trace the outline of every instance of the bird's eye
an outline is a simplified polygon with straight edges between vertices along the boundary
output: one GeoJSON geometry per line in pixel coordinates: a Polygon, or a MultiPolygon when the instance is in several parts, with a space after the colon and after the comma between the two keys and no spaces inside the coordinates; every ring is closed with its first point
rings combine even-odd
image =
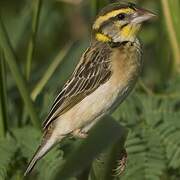
{"type": "Polygon", "coordinates": [[[118,14],[117,18],[120,20],[124,20],[126,16],[126,14],[125,13],[122,13],[118,14]]]}

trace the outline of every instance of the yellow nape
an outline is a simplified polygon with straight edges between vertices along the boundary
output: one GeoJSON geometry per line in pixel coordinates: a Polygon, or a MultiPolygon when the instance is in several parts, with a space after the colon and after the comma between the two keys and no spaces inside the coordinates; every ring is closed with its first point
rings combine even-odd
{"type": "Polygon", "coordinates": [[[96,36],[95,36],[98,41],[105,42],[110,42],[111,40],[109,37],[101,33],[97,33],[96,36]]]}
{"type": "Polygon", "coordinates": [[[127,38],[135,37],[140,28],[140,25],[137,24],[135,25],[130,24],[126,26],[120,31],[121,36],[125,37],[125,38],[129,37],[127,38]]]}

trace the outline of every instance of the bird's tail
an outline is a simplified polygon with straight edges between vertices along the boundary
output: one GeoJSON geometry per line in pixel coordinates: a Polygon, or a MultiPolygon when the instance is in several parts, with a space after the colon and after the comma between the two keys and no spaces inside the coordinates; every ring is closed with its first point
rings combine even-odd
{"type": "Polygon", "coordinates": [[[25,176],[30,173],[36,164],[38,160],[42,158],[57,142],[56,138],[50,137],[50,138],[41,144],[36,151],[34,155],[29,163],[27,168],[24,174],[24,176],[25,176]]]}

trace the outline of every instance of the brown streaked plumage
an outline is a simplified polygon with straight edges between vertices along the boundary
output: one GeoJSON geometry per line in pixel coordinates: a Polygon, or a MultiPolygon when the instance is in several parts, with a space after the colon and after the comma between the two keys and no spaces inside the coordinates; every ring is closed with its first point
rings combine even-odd
{"type": "Polygon", "coordinates": [[[70,78],[64,86],[54,102],[48,116],[43,124],[44,135],[41,144],[30,162],[25,174],[25,175],[30,172],[38,160],[44,156],[53,146],[69,134],[81,136],[87,133],[92,126],[106,114],[112,112],[125,98],[130,92],[134,86],[140,73],[142,67],[141,54],[141,46],[136,36],[143,21],[147,20],[154,16],[153,14],[148,11],[138,8],[131,4],[122,6],[118,3],[110,5],[101,12],[97,17],[93,25],[92,41],[89,47],[82,56],[79,63],[72,74],[70,78]]]}
{"type": "Polygon", "coordinates": [[[111,75],[110,60],[110,55],[112,51],[109,47],[105,46],[102,47],[101,43],[95,42],[96,43],[89,48],[88,48],[84,54],[83,54],[79,64],[77,66],[75,70],[70,78],[63,88],[63,89],[56,99],[47,118],[43,124],[43,129],[46,129],[50,122],[51,122],[59,116],[64,113],[69,109],[79,102],[85,97],[90,94],[102,84],[109,79],[111,75]]]}

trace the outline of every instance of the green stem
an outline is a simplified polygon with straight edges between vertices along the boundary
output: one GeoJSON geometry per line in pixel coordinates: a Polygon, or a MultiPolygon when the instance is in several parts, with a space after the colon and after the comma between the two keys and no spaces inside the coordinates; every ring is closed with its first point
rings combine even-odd
{"type": "Polygon", "coordinates": [[[5,133],[4,122],[3,111],[2,98],[1,96],[0,98],[0,138],[5,137],[5,133]]]}
{"type": "MultiPolygon", "coordinates": [[[[90,166],[91,166],[93,160],[99,155],[105,151],[110,147],[114,146],[119,140],[120,142],[118,147],[120,147],[118,152],[122,151],[121,144],[123,147],[125,139],[124,141],[125,134],[126,136],[127,134],[127,130],[118,123],[110,116],[106,116],[100,121],[90,131],[87,138],[80,144],[74,150],[65,160],[63,164],[61,164],[59,168],[59,172],[56,173],[55,178],[55,179],[59,179],[60,176],[62,180],[63,179],[67,179],[71,177],[79,175],[82,171],[90,166]],[[78,158],[80,154],[81,158],[78,158]]],[[[106,173],[105,178],[106,179],[101,179],[106,180],[108,176],[109,177],[106,173]]]]}
{"type": "Polygon", "coordinates": [[[153,95],[154,95],[153,91],[147,87],[141,79],[140,78],[138,82],[140,86],[148,95],[152,96],[153,95]]]}
{"type": "Polygon", "coordinates": [[[78,180],[88,180],[89,178],[90,167],[87,168],[79,175],[77,177],[78,180]]]}
{"type": "Polygon", "coordinates": [[[146,94],[150,96],[153,96],[161,98],[179,98],[180,97],[180,93],[179,92],[165,93],[156,93],[154,92],[144,84],[144,82],[140,79],[138,82],[139,85],[146,94]]]}
{"type": "Polygon", "coordinates": [[[27,110],[31,118],[32,123],[35,127],[39,127],[39,124],[38,117],[33,104],[31,100],[29,91],[27,87],[27,85],[20,70],[19,70],[16,60],[15,54],[12,47],[6,31],[0,15],[0,45],[4,51],[5,55],[5,58],[12,74],[15,80],[20,93],[25,104],[27,110]]]}
{"type": "Polygon", "coordinates": [[[72,43],[64,47],[53,61],[50,65],[46,72],[45,73],[37,84],[33,90],[31,94],[31,97],[34,101],[36,99],[39,94],[45,86],[54,73],[57,68],[67,54],[72,46],[72,43]]]}
{"type": "Polygon", "coordinates": [[[126,131],[125,129],[124,134],[122,134],[122,138],[110,148],[105,158],[104,165],[104,171],[102,172],[103,180],[114,180],[115,176],[120,174],[122,173],[117,171],[119,170],[120,172],[118,165],[119,167],[119,163],[118,163],[123,157],[125,148],[124,147],[127,136],[127,129],[126,131]]]}
{"type": "Polygon", "coordinates": [[[29,80],[30,76],[32,60],[34,54],[35,46],[35,42],[37,34],[38,27],[39,23],[40,12],[41,8],[42,0],[34,0],[33,5],[33,9],[32,26],[32,33],[28,46],[27,58],[26,69],[26,79],[29,80]]]}
{"type": "Polygon", "coordinates": [[[92,19],[96,16],[98,7],[98,6],[97,2],[98,4],[97,0],[91,0],[91,9],[92,15],[92,19]]]}
{"type": "Polygon", "coordinates": [[[0,137],[4,137],[7,130],[7,116],[8,118],[7,111],[7,98],[6,77],[5,64],[3,54],[1,50],[0,53],[0,88],[1,86],[0,91],[0,137]]]}
{"type": "Polygon", "coordinates": [[[164,15],[167,28],[170,41],[171,44],[174,57],[174,69],[180,71],[180,50],[178,42],[178,39],[176,35],[175,27],[174,27],[172,18],[169,5],[167,0],[161,0],[163,11],[164,15]]]}

